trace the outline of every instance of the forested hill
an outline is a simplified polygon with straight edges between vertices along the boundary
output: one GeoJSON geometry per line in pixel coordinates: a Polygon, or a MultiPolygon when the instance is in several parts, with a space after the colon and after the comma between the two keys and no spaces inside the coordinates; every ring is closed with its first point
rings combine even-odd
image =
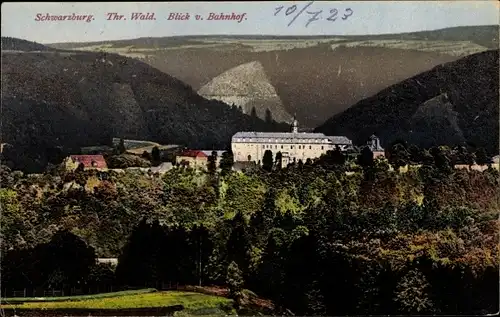
{"type": "Polygon", "coordinates": [[[404,139],[424,147],[439,145],[453,145],[465,142],[474,147],[484,147],[493,155],[498,154],[499,134],[499,59],[498,49],[474,54],[450,63],[443,64],[388,88],[369,98],[362,100],[342,113],[331,118],[315,130],[331,135],[345,135],[359,143],[364,142],[373,133],[377,134],[385,145],[397,139],[404,139]]]}
{"type": "Polygon", "coordinates": [[[1,37],[1,49],[4,50],[27,51],[53,51],[56,49],[35,42],[16,38],[10,37],[1,37]]]}
{"type": "Polygon", "coordinates": [[[258,130],[267,131],[287,129],[287,125],[266,122],[243,114],[237,109],[217,101],[206,100],[181,81],[148,65],[137,60],[113,54],[82,52],[22,52],[2,51],[2,100],[3,108],[2,143],[12,144],[16,153],[3,153],[20,168],[31,170],[44,166],[47,159],[45,152],[54,147],[73,148],[107,143],[114,137],[152,140],[166,144],[173,143],[192,147],[221,149],[229,145],[231,136],[238,131],[258,130]]]}

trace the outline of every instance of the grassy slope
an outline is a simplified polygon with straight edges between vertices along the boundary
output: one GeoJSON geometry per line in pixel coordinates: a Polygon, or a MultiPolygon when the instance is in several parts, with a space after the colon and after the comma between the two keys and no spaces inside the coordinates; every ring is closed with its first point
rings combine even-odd
{"type": "Polygon", "coordinates": [[[67,300],[63,301],[55,300],[40,302],[26,302],[21,304],[17,304],[2,305],[2,308],[31,309],[47,309],[70,308],[93,309],[119,309],[132,308],[155,307],[163,307],[177,305],[183,305],[185,309],[190,310],[217,308],[221,306],[230,304],[231,300],[223,297],[208,295],[192,292],[170,291],[158,292],[138,294],[132,295],[128,294],[110,297],[99,296],[95,296],[91,300],[80,296],[80,300],[67,300]]]}
{"type": "Polygon", "coordinates": [[[71,296],[49,297],[21,297],[3,298],[1,299],[2,303],[13,304],[17,303],[32,302],[54,302],[75,301],[79,301],[97,299],[110,298],[115,297],[130,296],[156,292],[156,289],[152,288],[147,289],[133,290],[124,291],[104,293],[87,295],[71,296]]]}

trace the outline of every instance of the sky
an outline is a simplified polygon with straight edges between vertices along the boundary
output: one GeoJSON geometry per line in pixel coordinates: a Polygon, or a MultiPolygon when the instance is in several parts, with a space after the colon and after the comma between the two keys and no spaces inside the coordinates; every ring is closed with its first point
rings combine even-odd
{"type": "Polygon", "coordinates": [[[355,35],[408,32],[426,30],[431,30],[455,26],[499,24],[499,6],[496,1],[484,0],[480,1],[343,1],[328,2],[314,1],[305,10],[301,10],[312,1],[268,2],[208,2],[136,3],[132,2],[56,3],[2,3],[1,36],[15,37],[43,43],[100,41],[152,37],[192,35],[259,35],[355,35]],[[90,22],[69,20],[63,21],[37,21],[37,14],[43,18],[52,15],[92,15],[90,22]],[[133,21],[131,15],[138,12],[154,13],[154,20],[133,21]],[[209,20],[210,13],[219,14],[234,14],[235,20],[209,20]],[[168,20],[172,13],[189,13],[190,20],[168,20]],[[107,13],[117,13],[124,16],[121,20],[107,20],[107,13]],[[337,18],[329,19],[331,10],[337,10],[337,18]],[[306,24],[314,15],[319,19],[306,24]],[[196,15],[200,16],[203,20],[196,20],[196,15]],[[277,13],[279,6],[284,7],[277,13]],[[346,20],[341,19],[347,14],[346,20]]]}

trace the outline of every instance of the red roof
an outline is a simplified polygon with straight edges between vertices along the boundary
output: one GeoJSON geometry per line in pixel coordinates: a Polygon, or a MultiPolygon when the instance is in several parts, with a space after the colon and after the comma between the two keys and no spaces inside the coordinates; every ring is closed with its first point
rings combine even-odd
{"type": "Polygon", "coordinates": [[[201,151],[199,150],[185,150],[181,152],[179,156],[190,157],[196,158],[197,157],[207,157],[207,155],[201,151]]]}
{"type": "Polygon", "coordinates": [[[75,162],[81,163],[87,168],[107,168],[107,165],[105,160],[103,156],[101,155],[70,155],[71,159],[75,162]]]}

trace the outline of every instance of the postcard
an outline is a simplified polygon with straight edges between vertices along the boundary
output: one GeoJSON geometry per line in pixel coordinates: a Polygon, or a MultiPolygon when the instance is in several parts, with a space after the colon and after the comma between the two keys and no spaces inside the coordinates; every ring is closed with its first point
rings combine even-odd
{"type": "Polygon", "coordinates": [[[316,1],[206,2],[16,2],[3,2],[1,28],[0,250],[1,266],[0,309],[2,316],[213,316],[246,315],[286,316],[401,315],[486,315],[499,313],[500,200],[499,125],[499,7],[496,1],[316,1]]]}

